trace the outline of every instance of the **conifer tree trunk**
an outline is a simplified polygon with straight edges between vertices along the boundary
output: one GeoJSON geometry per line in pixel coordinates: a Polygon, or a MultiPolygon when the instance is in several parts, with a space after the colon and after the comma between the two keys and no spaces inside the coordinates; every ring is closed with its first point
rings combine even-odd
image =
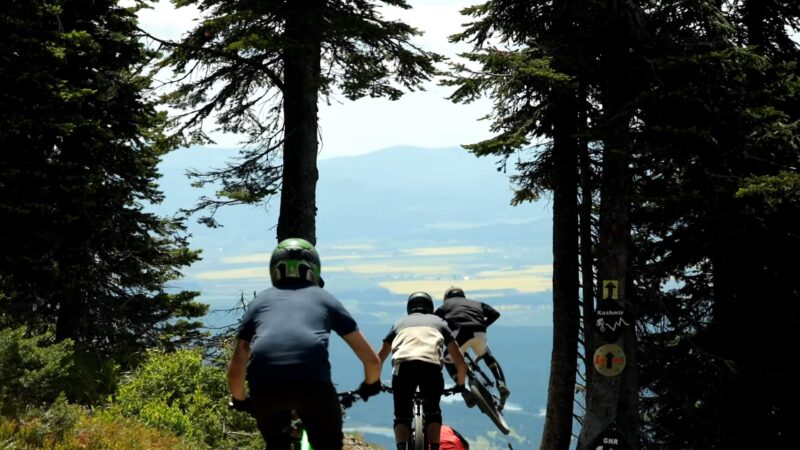
{"type": "MultiPolygon", "coordinates": [[[[580,171],[580,193],[581,199],[579,209],[579,242],[581,278],[582,310],[583,318],[582,326],[583,332],[583,339],[584,387],[589,384],[594,373],[591,369],[592,365],[588,348],[594,348],[591,330],[594,325],[594,275],[593,224],[594,188],[592,178],[591,158],[586,136],[587,122],[585,111],[579,109],[579,140],[578,144],[580,171]]],[[[587,95],[586,87],[582,85],[579,89],[579,99],[585,99],[587,95]]]]}
{"type": "MultiPolygon", "coordinates": [[[[597,253],[599,292],[603,291],[605,283],[612,280],[616,282],[616,301],[631,314],[630,299],[626,297],[630,248],[630,174],[628,170],[630,141],[629,115],[624,108],[629,99],[627,79],[619,70],[624,67],[625,55],[628,45],[625,33],[618,31],[610,39],[603,63],[605,78],[602,97],[604,115],[603,126],[605,131],[600,196],[599,238],[597,253]]],[[[622,372],[612,377],[594,372],[586,390],[586,411],[578,445],[579,450],[589,449],[593,440],[614,422],[633,449],[638,449],[638,382],[636,366],[636,352],[635,329],[631,323],[614,344],[619,345],[624,353],[626,362],[622,372]]],[[[592,345],[587,352],[587,359],[591,360],[594,352],[602,342],[594,326],[586,330],[592,345]]],[[[587,370],[595,370],[592,364],[587,370]]]]}
{"type": "Polygon", "coordinates": [[[302,238],[316,244],[316,186],[318,178],[317,162],[318,94],[320,84],[321,50],[322,0],[296,0],[286,3],[287,12],[284,36],[289,43],[284,52],[284,132],[283,167],[280,212],[277,230],[277,241],[292,237],[302,238]]]}
{"type": "Polygon", "coordinates": [[[576,94],[573,89],[565,88],[554,97],[555,116],[553,146],[554,167],[553,172],[554,211],[553,224],[553,346],[544,431],[540,446],[542,450],[565,450],[569,448],[572,432],[574,389],[577,366],[577,353],[580,313],[578,299],[579,284],[578,245],[578,209],[577,204],[578,168],[577,119],[576,94]]]}

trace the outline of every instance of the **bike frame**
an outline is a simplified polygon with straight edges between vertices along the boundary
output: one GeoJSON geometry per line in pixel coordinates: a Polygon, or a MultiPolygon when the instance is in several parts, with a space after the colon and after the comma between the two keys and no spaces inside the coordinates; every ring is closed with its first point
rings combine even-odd
{"type": "Polygon", "coordinates": [[[493,395],[489,389],[492,384],[492,378],[488,377],[478,365],[477,360],[468,351],[463,354],[467,365],[467,372],[468,384],[473,395],[476,397],[477,405],[482,412],[489,417],[499,430],[505,434],[509,434],[510,430],[502,413],[502,403],[499,398],[493,395]]]}
{"type": "MultiPolygon", "coordinates": [[[[356,399],[360,398],[355,390],[353,391],[343,392],[338,394],[341,403],[342,413],[344,416],[344,411],[349,408],[356,399]]],[[[309,441],[308,440],[307,434],[304,428],[302,428],[300,437],[298,450],[314,450],[309,441]]],[[[297,444],[293,444],[293,446],[297,444]]]]}
{"type": "MultiPolygon", "coordinates": [[[[427,450],[427,432],[425,424],[425,416],[422,402],[423,401],[418,387],[414,394],[412,410],[413,415],[409,435],[409,441],[413,446],[414,450],[427,450]]],[[[443,390],[442,396],[454,395],[452,388],[443,390]]],[[[386,392],[391,392],[390,386],[383,389],[386,392]]]]}

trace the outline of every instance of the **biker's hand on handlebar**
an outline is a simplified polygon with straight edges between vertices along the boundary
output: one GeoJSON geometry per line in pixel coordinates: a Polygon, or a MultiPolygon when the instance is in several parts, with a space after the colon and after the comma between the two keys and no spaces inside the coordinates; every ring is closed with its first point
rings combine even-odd
{"type": "Polygon", "coordinates": [[[252,411],[251,399],[248,397],[242,400],[231,397],[229,404],[229,408],[242,412],[251,413],[252,411]]]}
{"type": "Polygon", "coordinates": [[[365,401],[370,397],[374,396],[381,392],[381,384],[380,380],[370,383],[362,382],[358,389],[358,393],[361,398],[365,401]]]}
{"type": "Polygon", "coordinates": [[[452,388],[452,392],[457,394],[466,392],[467,390],[464,384],[457,384],[452,388]]]}

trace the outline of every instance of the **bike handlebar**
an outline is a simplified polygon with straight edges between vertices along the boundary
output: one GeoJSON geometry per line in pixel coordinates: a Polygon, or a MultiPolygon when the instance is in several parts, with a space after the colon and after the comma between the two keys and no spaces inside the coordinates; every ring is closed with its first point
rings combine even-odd
{"type": "Polygon", "coordinates": [[[362,399],[357,390],[353,390],[349,391],[343,392],[337,394],[340,403],[343,409],[347,409],[351,407],[356,400],[362,399]]]}
{"type": "MultiPolygon", "coordinates": [[[[454,385],[453,387],[445,389],[442,392],[442,396],[448,396],[456,394],[456,388],[454,385]]],[[[392,393],[393,392],[393,388],[389,385],[381,384],[381,391],[384,392],[392,393]]]]}
{"type": "MultiPolygon", "coordinates": [[[[357,389],[348,391],[337,393],[338,398],[341,405],[344,410],[352,406],[354,402],[362,398],[359,394],[357,389]]],[[[250,398],[248,397],[245,401],[247,405],[245,409],[239,409],[240,411],[249,412],[250,405],[249,407],[250,398]]],[[[237,409],[232,398],[228,403],[228,409],[237,409]]]]}
{"type": "MultiPolygon", "coordinates": [[[[357,400],[362,399],[357,389],[338,393],[337,394],[340,403],[343,409],[349,409],[357,400]]],[[[442,396],[448,396],[456,394],[455,386],[442,391],[442,396]]],[[[394,391],[391,386],[381,383],[380,391],[390,393],[394,391]]],[[[236,409],[232,401],[227,404],[230,409],[236,409]]]]}

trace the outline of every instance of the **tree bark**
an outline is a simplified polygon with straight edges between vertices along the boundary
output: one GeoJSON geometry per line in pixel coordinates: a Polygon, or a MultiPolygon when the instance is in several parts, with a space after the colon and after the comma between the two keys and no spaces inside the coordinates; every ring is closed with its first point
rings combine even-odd
{"type": "Polygon", "coordinates": [[[286,26],[284,36],[288,43],[283,55],[284,67],[284,91],[283,96],[284,128],[283,168],[280,212],[277,229],[278,241],[294,237],[302,238],[316,244],[316,187],[318,179],[317,161],[318,143],[317,137],[318,125],[318,94],[320,83],[322,0],[296,0],[287,3],[286,26]]]}
{"type": "MultiPolygon", "coordinates": [[[[627,190],[629,175],[627,171],[628,158],[623,143],[615,139],[607,141],[604,153],[598,247],[597,251],[599,291],[603,289],[603,280],[618,280],[618,300],[621,306],[630,311],[631,305],[626,293],[630,238],[630,222],[627,190]]],[[[638,386],[636,364],[635,327],[629,326],[615,343],[621,347],[626,357],[625,369],[617,376],[592,375],[586,390],[586,401],[587,409],[581,433],[579,449],[587,449],[592,440],[614,421],[627,439],[632,448],[638,449],[638,386]]],[[[591,364],[591,355],[601,343],[593,325],[586,330],[592,346],[588,348],[587,357],[590,362],[589,370],[595,370],[591,364]]]]}
{"type": "MultiPolygon", "coordinates": [[[[603,146],[602,179],[600,189],[600,209],[597,254],[599,289],[595,292],[602,292],[604,280],[617,280],[617,302],[633,316],[632,301],[627,297],[629,256],[631,239],[630,208],[630,175],[629,171],[631,139],[630,134],[630,114],[625,108],[631,97],[629,80],[624,69],[628,62],[628,51],[631,45],[626,21],[615,8],[616,2],[611,1],[609,13],[611,33],[601,61],[604,78],[601,88],[603,112],[603,146]]],[[[594,372],[586,389],[586,412],[578,443],[578,450],[588,450],[592,441],[614,422],[633,450],[638,450],[639,444],[638,378],[634,321],[615,342],[623,351],[626,362],[623,371],[613,377],[594,372]]],[[[593,353],[603,342],[595,326],[585,330],[592,345],[588,348],[587,359],[591,361],[593,353]]],[[[587,371],[595,370],[593,360],[587,371]]]]}
{"type": "Polygon", "coordinates": [[[540,446],[542,450],[567,450],[571,444],[575,382],[577,367],[577,354],[580,314],[579,304],[578,223],[577,189],[578,185],[577,102],[574,89],[565,88],[554,96],[553,103],[555,117],[553,147],[554,216],[553,221],[553,347],[549,382],[547,407],[543,435],[540,446]]]}
{"type": "MultiPolygon", "coordinates": [[[[583,338],[584,389],[589,383],[594,374],[592,367],[590,349],[595,347],[590,331],[594,325],[594,296],[595,290],[593,245],[593,215],[594,195],[593,178],[591,160],[586,135],[586,116],[581,107],[579,111],[579,142],[580,188],[581,200],[579,210],[580,258],[583,326],[583,338]]],[[[580,87],[579,92],[579,99],[583,102],[587,95],[585,87],[580,87]]]]}

